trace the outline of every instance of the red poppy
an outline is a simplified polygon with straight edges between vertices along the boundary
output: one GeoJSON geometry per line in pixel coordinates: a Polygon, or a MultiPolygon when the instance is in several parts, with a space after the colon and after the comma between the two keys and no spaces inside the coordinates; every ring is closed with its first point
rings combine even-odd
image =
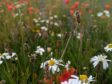
{"type": "Polygon", "coordinates": [[[74,10],[78,8],[79,4],[79,1],[75,2],[71,7],[71,9],[75,9],[74,10]]]}
{"type": "Polygon", "coordinates": [[[33,7],[29,7],[28,10],[29,14],[32,14],[34,9],[33,7]]]}
{"type": "Polygon", "coordinates": [[[106,4],[105,7],[106,10],[110,10],[111,9],[111,5],[110,4],[106,4]]]}
{"type": "Polygon", "coordinates": [[[15,7],[13,4],[7,4],[6,7],[7,5],[7,9],[9,12],[13,10],[15,7]]]}
{"type": "Polygon", "coordinates": [[[71,9],[70,12],[71,16],[72,15],[74,14],[74,10],[71,9]]]}
{"type": "Polygon", "coordinates": [[[73,68],[68,69],[70,70],[66,70],[66,68],[60,76],[59,79],[61,82],[66,81],[72,76],[70,75],[76,74],[78,72],[73,68]]]}
{"type": "Polygon", "coordinates": [[[73,15],[75,9],[77,9],[79,5],[79,1],[77,1],[71,6],[70,10],[70,14],[73,15]]]}
{"type": "Polygon", "coordinates": [[[69,4],[71,0],[64,0],[65,4],[69,4]]]}

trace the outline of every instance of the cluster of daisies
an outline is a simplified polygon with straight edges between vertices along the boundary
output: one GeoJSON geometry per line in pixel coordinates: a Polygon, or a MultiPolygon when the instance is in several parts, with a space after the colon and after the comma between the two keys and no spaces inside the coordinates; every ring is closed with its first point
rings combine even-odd
{"type": "Polygon", "coordinates": [[[61,84],[89,84],[94,81],[95,81],[93,76],[91,74],[89,77],[85,74],[82,74],[78,76],[77,74],[77,70],[72,67],[70,67],[70,63],[72,62],[69,61],[65,64],[64,65],[62,60],[59,60],[52,58],[49,60],[44,61],[46,62],[41,63],[41,64],[40,68],[44,69],[45,71],[47,67],[47,70],[53,74],[57,73],[62,71],[62,72],[59,77],[60,78],[58,78],[61,84]],[[65,69],[63,70],[59,69],[62,67],[65,69]]]}
{"type": "Polygon", "coordinates": [[[50,26],[48,25],[53,26],[59,27],[60,23],[60,21],[57,15],[49,16],[49,17],[45,19],[46,18],[40,18],[42,17],[42,13],[38,14],[41,16],[39,18],[35,18],[33,19],[34,23],[38,26],[41,26],[42,24],[46,24],[46,26],[50,26]]]}
{"type": "MultiPolygon", "coordinates": [[[[48,75],[50,73],[52,75],[57,75],[58,74],[59,75],[58,80],[60,83],[61,84],[91,84],[89,83],[96,81],[94,80],[95,78],[91,75],[89,76],[85,74],[82,74],[78,75],[77,70],[74,68],[69,65],[71,65],[71,61],[69,61],[66,63],[61,59],[56,59],[52,57],[49,59],[47,59],[40,64],[40,68],[44,70],[48,75]]],[[[36,50],[34,52],[36,56],[38,56],[42,57],[46,51],[43,47],[39,46],[37,46],[36,50]]],[[[47,48],[47,51],[52,49],[47,48]]],[[[53,81],[52,82],[53,84],[53,81]]]]}
{"type": "MultiPolygon", "coordinates": [[[[58,18],[60,17],[57,15],[50,15],[50,16],[46,18],[42,18],[42,14],[40,12],[39,18],[34,18],[33,21],[34,22],[36,27],[31,29],[32,31],[38,34],[38,36],[43,37],[48,37],[48,35],[52,36],[52,37],[56,36],[57,38],[61,38],[65,35],[61,32],[62,22],[62,20],[58,18]]],[[[63,17],[61,18],[67,17],[63,15],[63,17]]],[[[64,26],[64,23],[63,24],[64,26]]]]}
{"type": "Polygon", "coordinates": [[[14,52],[5,52],[1,54],[0,55],[0,64],[1,64],[5,61],[13,59],[11,60],[18,60],[17,54],[14,52]]]}
{"type": "MultiPolygon", "coordinates": [[[[66,63],[64,63],[62,59],[56,59],[52,57],[53,58],[48,59],[40,64],[40,68],[44,70],[45,71],[47,70],[49,73],[54,74],[61,73],[59,77],[59,80],[61,84],[92,84],[90,83],[95,81],[95,77],[94,77],[91,75],[89,76],[85,74],[82,74],[78,75],[77,70],[72,67],[70,67],[71,62],[69,61],[66,63]]],[[[108,57],[104,54],[100,54],[100,55],[95,56],[90,59],[90,62],[94,64],[93,65],[94,68],[98,66],[99,63],[102,63],[104,71],[105,70],[109,67],[109,66],[108,62],[112,61],[106,58],[108,57]]],[[[41,56],[45,53],[45,49],[40,46],[37,46],[35,53],[36,54],[40,55],[41,56]]],[[[108,44],[105,48],[104,46],[104,50],[107,52],[112,51],[112,44],[108,44]]]]}

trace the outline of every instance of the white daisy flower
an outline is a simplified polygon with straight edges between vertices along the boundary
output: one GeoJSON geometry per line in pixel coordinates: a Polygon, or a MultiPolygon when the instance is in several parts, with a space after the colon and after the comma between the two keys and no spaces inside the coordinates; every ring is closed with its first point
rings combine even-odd
{"type": "Polygon", "coordinates": [[[81,84],[81,80],[80,82],[79,77],[75,76],[76,75],[71,75],[71,78],[66,81],[61,82],[61,84],[81,84]]]}
{"type": "Polygon", "coordinates": [[[104,10],[105,15],[108,17],[110,17],[110,12],[108,10],[104,10]]]}
{"type": "Polygon", "coordinates": [[[59,27],[59,24],[56,22],[54,22],[54,25],[58,27],[59,27]]]}
{"type": "Polygon", "coordinates": [[[99,17],[103,16],[103,12],[98,12],[97,15],[99,17]]]}
{"type": "Polygon", "coordinates": [[[44,23],[46,21],[44,20],[40,20],[41,23],[44,23]]]}
{"type": "Polygon", "coordinates": [[[54,20],[53,19],[52,15],[51,17],[49,17],[50,20],[54,20]]]}
{"type": "Polygon", "coordinates": [[[105,17],[110,17],[110,12],[107,10],[102,11],[104,12],[98,12],[97,15],[98,17],[107,16],[105,17]]]}
{"type": "Polygon", "coordinates": [[[107,52],[112,51],[112,44],[108,44],[105,48],[104,46],[104,50],[107,52]]]}
{"type": "Polygon", "coordinates": [[[63,81],[62,80],[61,84],[89,84],[94,81],[95,81],[93,76],[91,74],[89,77],[86,75],[80,75],[80,77],[79,77],[75,75],[71,75],[71,78],[67,79],[69,80],[63,81]]]}
{"type": "Polygon", "coordinates": [[[35,52],[37,54],[41,55],[42,56],[45,51],[44,48],[43,48],[39,46],[37,46],[37,48],[35,52]]]}
{"type": "Polygon", "coordinates": [[[90,82],[96,81],[94,80],[95,76],[94,78],[91,74],[88,79],[88,84],[92,83],[90,82]]]}
{"type": "Polygon", "coordinates": [[[42,29],[40,30],[44,30],[47,31],[48,29],[48,28],[44,26],[40,28],[42,29]]]}
{"type": "Polygon", "coordinates": [[[49,24],[51,22],[48,20],[46,20],[46,23],[49,24]]]}
{"type": "Polygon", "coordinates": [[[11,56],[13,57],[17,55],[15,52],[14,53],[13,51],[11,56]]]}
{"type": "Polygon", "coordinates": [[[35,18],[33,20],[36,24],[37,22],[38,24],[39,20],[35,18]]]}
{"type": "Polygon", "coordinates": [[[10,59],[14,57],[15,55],[16,57],[16,53],[14,52],[11,53],[11,54],[7,52],[6,52],[2,54],[2,59],[10,59]]]}
{"type": "Polygon", "coordinates": [[[96,56],[95,56],[92,58],[91,58],[90,62],[92,62],[94,67],[96,67],[99,63],[100,62],[104,63],[103,64],[103,68],[104,70],[108,68],[109,64],[108,66],[108,62],[112,61],[107,59],[106,60],[107,56],[105,55],[101,55],[103,54],[96,56]]]}
{"type": "Polygon", "coordinates": [[[39,67],[45,69],[47,64],[48,66],[48,70],[52,72],[54,74],[56,73],[54,72],[59,72],[60,70],[59,66],[63,66],[60,61],[61,60],[57,60],[52,58],[51,59],[46,61],[40,64],[42,65],[39,67]]]}
{"type": "Polygon", "coordinates": [[[58,36],[57,37],[61,38],[62,36],[62,34],[60,33],[56,35],[58,36]]]}
{"type": "Polygon", "coordinates": [[[94,81],[95,81],[93,76],[91,74],[88,79],[87,75],[80,75],[80,77],[79,77],[75,75],[71,75],[71,78],[66,81],[61,82],[61,84],[89,84],[94,81]]]}
{"type": "Polygon", "coordinates": [[[57,19],[59,17],[57,15],[53,15],[55,16],[53,17],[57,19]]]}
{"type": "Polygon", "coordinates": [[[6,59],[11,59],[11,57],[12,56],[8,55],[4,57],[6,57],[6,59]]]}

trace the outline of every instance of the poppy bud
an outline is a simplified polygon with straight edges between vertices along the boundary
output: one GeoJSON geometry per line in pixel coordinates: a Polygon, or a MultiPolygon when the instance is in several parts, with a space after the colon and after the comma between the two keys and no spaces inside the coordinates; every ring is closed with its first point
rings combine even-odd
{"type": "Polygon", "coordinates": [[[78,11],[76,13],[76,18],[78,23],[80,23],[80,15],[78,11]]]}

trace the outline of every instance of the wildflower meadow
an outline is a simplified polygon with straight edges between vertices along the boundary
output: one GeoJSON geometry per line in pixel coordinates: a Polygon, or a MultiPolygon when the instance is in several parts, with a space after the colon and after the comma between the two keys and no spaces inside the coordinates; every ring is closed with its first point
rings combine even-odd
{"type": "Polygon", "coordinates": [[[112,0],[0,0],[0,84],[112,84],[112,0]]]}

